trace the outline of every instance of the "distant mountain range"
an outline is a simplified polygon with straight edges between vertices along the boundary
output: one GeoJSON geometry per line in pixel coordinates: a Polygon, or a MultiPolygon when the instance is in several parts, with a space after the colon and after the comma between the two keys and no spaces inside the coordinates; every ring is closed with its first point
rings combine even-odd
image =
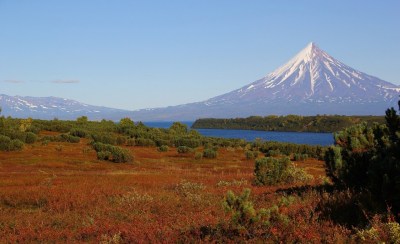
{"type": "Polygon", "coordinates": [[[81,116],[86,116],[92,120],[100,120],[104,118],[106,119],[119,120],[120,118],[127,117],[132,115],[132,111],[89,105],[72,100],[54,97],[33,97],[11,96],[0,94],[0,106],[2,109],[2,115],[20,118],[25,118],[29,117],[41,119],[52,119],[56,118],[63,119],[75,119],[81,116]]]}
{"type": "Polygon", "coordinates": [[[136,121],[151,121],[192,120],[199,118],[223,118],[246,117],[254,115],[266,116],[271,114],[280,115],[294,114],[303,115],[330,114],[351,115],[382,115],[389,106],[396,106],[400,93],[400,87],[388,82],[356,70],[340,62],[322,50],[315,43],[310,43],[291,60],[265,77],[234,91],[200,102],[186,104],[161,108],[145,109],[130,111],[89,105],[66,99],[52,97],[40,98],[0,95],[0,105],[3,109],[3,114],[18,117],[27,117],[49,119],[56,117],[62,119],[74,119],[79,116],[85,115],[92,119],[110,119],[117,120],[123,117],[130,117],[136,121]]]}
{"type": "Polygon", "coordinates": [[[382,115],[389,106],[396,106],[400,93],[400,87],[356,70],[335,59],[311,42],[291,60],[263,78],[234,91],[200,102],[170,107],[135,111],[134,117],[146,120],[172,120],[177,118],[188,120],[199,118],[224,118],[245,117],[255,115],[285,115],[290,114],[305,115],[328,114],[353,115],[382,115]]]}

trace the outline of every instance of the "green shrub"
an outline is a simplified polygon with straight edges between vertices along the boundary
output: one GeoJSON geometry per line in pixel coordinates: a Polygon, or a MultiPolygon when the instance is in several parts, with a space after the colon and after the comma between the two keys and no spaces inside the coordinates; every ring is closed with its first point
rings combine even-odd
{"type": "Polygon", "coordinates": [[[265,154],[266,157],[275,157],[281,155],[281,153],[279,149],[275,149],[277,150],[268,150],[265,154]]]}
{"type": "Polygon", "coordinates": [[[193,150],[192,148],[185,146],[180,146],[177,148],[177,152],[181,154],[192,152],[193,150]]]}
{"type": "Polygon", "coordinates": [[[96,134],[91,134],[92,140],[95,142],[99,142],[112,145],[116,145],[116,138],[112,134],[104,133],[100,133],[96,134]]]}
{"type": "Polygon", "coordinates": [[[209,148],[210,149],[205,149],[203,153],[203,157],[206,158],[210,158],[210,159],[218,157],[217,156],[217,151],[213,149],[209,148]]]}
{"type": "Polygon", "coordinates": [[[82,138],[85,138],[88,134],[89,133],[85,130],[76,128],[72,128],[74,129],[71,129],[69,133],[70,135],[82,138]]]}
{"type": "Polygon", "coordinates": [[[150,139],[142,138],[137,138],[136,137],[135,142],[137,146],[142,146],[151,147],[156,145],[154,141],[150,139]]]}
{"type": "Polygon", "coordinates": [[[386,110],[386,125],[374,124],[372,127],[365,123],[350,127],[334,134],[335,146],[330,148],[325,155],[325,160],[327,175],[331,178],[333,182],[342,184],[348,187],[358,190],[366,190],[371,193],[374,198],[381,208],[389,206],[396,216],[400,211],[400,117],[394,108],[386,110]]]}
{"type": "Polygon", "coordinates": [[[306,172],[304,169],[297,167],[292,163],[291,162],[287,170],[286,176],[285,183],[307,183],[314,179],[314,177],[306,172]]]}
{"type": "Polygon", "coordinates": [[[116,139],[116,144],[118,145],[122,145],[126,144],[127,140],[126,137],[122,136],[118,136],[116,139]]]}
{"type": "Polygon", "coordinates": [[[166,145],[166,146],[170,145],[169,141],[164,139],[156,138],[158,139],[155,139],[156,146],[159,147],[166,145]]]}
{"type": "Polygon", "coordinates": [[[32,144],[36,142],[37,140],[37,135],[31,132],[24,133],[26,134],[25,141],[25,143],[30,144],[32,144]]]}
{"type": "Polygon", "coordinates": [[[97,158],[100,160],[104,160],[106,161],[111,160],[111,156],[112,156],[111,152],[107,151],[100,151],[98,152],[97,153],[97,158]]]}
{"type": "Polygon", "coordinates": [[[127,139],[127,140],[126,144],[127,142],[127,146],[135,146],[136,142],[135,144],[135,139],[134,138],[131,138],[127,139]]]}
{"type": "Polygon", "coordinates": [[[194,158],[196,160],[201,160],[203,156],[204,155],[200,152],[196,152],[194,158]]]}
{"type": "Polygon", "coordinates": [[[0,150],[3,151],[9,151],[10,149],[10,145],[11,139],[9,137],[2,135],[0,135],[0,150]]]}
{"type": "Polygon", "coordinates": [[[200,140],[196,139],[188,138],[178,138],[174,140],[174,144],[176,147],[183,146],[189,147],[192,148],[196,148],[200,146],[201,144],[200,140]]]}
{"type": "Polygon", "coordinates": [[[23,149],[24,145],[25,144],[21,141],[17,139],[13,139],[15,140],[11,140],[10,145],[10,151],[18,151],[23,149]]]}
{"type": "Polygon", "coordinates": [[[255,172],[254,170],[255,178],[255,185],[274,185],[282,183],[309,182],[312,178],[312,176],[308,174],[302,169],[297,167],[292,163],[288,157],[280,158],[267,157],[255,160],[255,172]]]}
{"type": "Polygon", "coordinates": [[[62,134],[58,136],[58,141],[65,142],[74,143],[78,143],[80,142],[80,138],[76,136],[73,136],[69,134],[62,134]]]}
{"type": "Polygon", "coordinates": [[[98,142],[92,143],[93,148],[97,153],[98,158],[102,160],[106,160],[118,163],[130,162],[133,161],[133,157],[129,151],[129,150],[120,147],[102,143],[98,142]],[[101,153],[99,158],[99,152],[104,152],[102,153],[101,153]],[[108,159],[103,159],[103,158],[107,158],[108,159]]]}
{"type": "Polygon", "coordinates": [[[112,156],[112,161],[118,163],[122,163],[129,162],[133,161],[133,158],[129,151],[123,148],[118,147],[114,146],[111,152],[112,156]]]}
{"type": "Polygon", "coordinates": [[[258,151],[245,151],[246,160],[247,159],[249,160],[254,159],[258,157],[258,151]]]}
{"type": "Polygon", "coordinates": [[[382,221],[378,215],[373,217],[369,227],[369,229],[358,229],[356,233],[352,238],[355,243],[400,243],[400,224],[392,219],[388,218],[387,222],[382,221]]]}
{"type": "Polygon", "coordinates": [[[42,140],[42,141],[41,145],[46,146],[47,146],[50,141],[48,140],[42,140]]]}
{"type": "Polygon", "coordinates": [[[293,156],[294,161],[304,161],[308,159],[308,155],[306,154],[295,153],[293,156]]]}
{"type": "Polygon", "coordinates": [[[249,199],[251,190],[246,188],[240,196],[236,196],[232,191],[228,191],[224,202],[223,203],[224,208],[226,212],[231,213],[231,221],[234,226],[248,228],[252,224],[258,221],[257,214],[256,210],[254,209],[253,204],[249,199]]]}
{"type": "Polygon", "coordinates": [[[256,233],[263,229],[268,230],[272,225],[284,227],[290,222],[289,216],[280,213],[279,206],[286,204],[288,204],[284,206],[287,207],[295,200],[289,199],[285,200],[278,205],[274,205],[268,208],[255,209],[251,200],[250,201],[250,196],[251,190],[246,188],[243,191],[241,195],[237,196],[231,191],[228,191],[225,199],[223,203],[224,208],[226,212],[231,214],[230,225],[233,231],[238,231],[241,233],[247,233],[248,236],[252,236],[256,233]]]}
{"type": "Polygon", "coordinates": [[[161,145],[163,146],[158,147],[158,151],[163,152],[167,152],[169,149],[169,147],[165,145],[161,145]]]}
{"type": "Polygon", "coordinates": [[[258,185],[274,185],[279,183],[284,182],[287,176],[287,170],[289,166],[290,162],[289,158],[285,157],[286,158],[279,158],[268,157],[264,158],[260,158],[255,161],[255,183],[258,185]]]}

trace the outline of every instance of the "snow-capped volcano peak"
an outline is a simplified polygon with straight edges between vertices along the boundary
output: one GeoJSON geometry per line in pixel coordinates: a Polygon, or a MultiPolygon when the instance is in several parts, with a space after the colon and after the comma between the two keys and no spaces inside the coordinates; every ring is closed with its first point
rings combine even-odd
{"type": "MultiPolygon", "coordinates": [[[[381,108],[381,113],[387,107],[395,104],[400,94],[400,87],[354,69],[332,57],[312,41],[285,64],[281,66],[263,78],[231,92],[212,98],[204,102],[207,107],[216,106],[220,107],[227,105],[234,106],[236,110],[239,106],[265,114],[309,114],[324,113],[347,114],[376,114],[381,108]]],[[[249,115],[257,113],[249,111],[249,115]]]]}
{"type": "Polygon", "coordinates": [[[221,100],[226,102],[227,100],[246,101],[255,100],[264,102],[276,100],[304,102],[328,102],[332,103],[351,102],[373,102],[390,99],[397,96],[392,92],[399,93],[400,88],[388,82],[379,79],[356,70],[348,66],[337,60],[321,49],[313,42],[311,42],[288,62],[269,74],[265,77],[233,92],[209,100],[212,104],[221,100]]]}
{"type": "MultiPolygon", "coordinates": [[[[308,86],[309,90],[307,93],[307,97],[313,95],[317,86],[322,87],[328,87],[332,92],[334,89],[334,85],[331,81],[333,77],[339,77],[341,76],[349,78],[353,76],[357,79],[360,75],[360,72],[353,70],[335,59],[318,47],[315,43],[311,42],[293,58],[288,62],[271,73],[266,78],[265,84],[269,87],[277,86],[283,84],[287,81],[289,81],[289,86],[293,86],[299,83],[308,86]],[[306,85],[303,81],[307,81],[306,85]]],[[[349,83],[342,79],[342,83],[348,87],[354,82],[351,78],[349,83]]]]}
{"type": "Polygon", "coordinates": [[[397,107],[397,103],[400,93],[400,87],[354,69],[337,60],[318,47],[315,43],[311,42],[288,62],[266,76],[241,88],[225,94],[200,102],[162,108],[145,109],[132,112],[88,105],[64,99],[48,98],[12,97],[0,94],[0,105],[3,109],[1,115],[10,115],[19,117],[50,118],[75,118],[82,115],[86,115],[93,119],[110,118],[120,118],[130,116],[135,120],[150,121],[177,120],[188,121],[200,118],[221,118],[244,117],[256,115],[279,115],[292,114],[305,115],[328,114],[355,115],[382,115],[389,106],[397,107]]]}

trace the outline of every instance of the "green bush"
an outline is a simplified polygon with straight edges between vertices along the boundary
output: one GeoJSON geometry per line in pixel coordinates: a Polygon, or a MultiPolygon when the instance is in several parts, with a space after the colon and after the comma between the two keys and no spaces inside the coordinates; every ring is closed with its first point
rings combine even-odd
{"type": "Polygon", "coordinates": [[[396,216],[400,211],[400,117],[394,108],[386,110],[386,125],[374,124],[372,127],[365,123],[350,127],[344,130],[334,134],[335,146],[330,148],[325,155],[325,159],[327,174],[333,181],[358,190],[366,190],[372,194],[377,203],[380,203],[382,209],[388,205],[396,216]]]}
{"type": "Polygon", "coordinates": [[[137,138],[136,137],[135,142],[137,146],[142,146],[151,147],[156,145],[156,144],[153,140],[144,138],[137,138]]]}
{"type": "Polygon", "coordinates": [[[97,158],[100,160],[104,160],[106,161],[111,160],[112,155],[111,152],[107,151],[101,151],[97,152],[97,158]]]}
{"type": "Polygon", "coordinates": [[[13,151],[18,151],[23,149],[24,145],[25,144],[21,141],[17,139],[13,139],[15,140],[11,140],[10,145],[10,149],[8,150],[13,151]]]}
{"type": "Polygon", "coordinates": [[[267,157],[255,160],[255,172],[254,170],[255,178],[255,185],[274,185],[282,183],[309,182],[312,178],[312,176],[308,174],[302,169],[297,167],[292,163],[288,157],[280,158],[267,157]]]}
{"type": "Polygon", "coordinates": [[[164,146],[164,145],[166,146],[170,145],[169,141],[164,139],[157,138],[156,140],[155,138],[155,142],[157,147],[164,146]]]}
{"type": "Polygon", "coordinates": [[[251,191],[250,189],[244,189],[242,194],[240,196],[236,196],[232,191],[228,191],[224,202],[223,203],[224,208],[226,212],[231,213],[231,221],[234,226],[248,228],[252,224],[258,221],[257,213],[253,206],[253,203],[249,199],[251,191]]]}
{"type": "Polygon", "coordinates": [[[118,163],[122,163],[129,162],[133,161],[133,158],[129,151],[123,148],[118,147],[114,146],[111,152],[112,156],[112,161],[118,163]]]}
{"type": "Polygon", "coordinates": [[[284,182],[286,180],[288,167],[289,167],[290,161],[288,157],[280,158],[267,157],[265,158],[260,158],[255,161],[255,183],[258,185],[273,185],[284,182]]]}
{"type": "Polygon", "coordinates": [[[294,161],[304,161],[308,159],[308,155],[306,154],[295,153],[293,156],[294,161]]]}
{"type": "Polygon", "coordinates": [[[116,139],[116,144],[118,145],[122,145],[126,144],[127,140],[126,137],[122,136],[118,136],[116,139]]]}
{"type": "Polygon", "coordinates": [[[3,151],[8,151],[10,150],[10,146],[11,140],[9,137],[2,135],[0,135],[0,150],[3,151]]]}
{"type": "Polygon", "coordinates": [[[82,138],[85,138],[88,134],[89,133],[85,130],[76,128],[72,128],[74,129],[71,129],[69,133],[70,135],[82,138]]]}
{"type": "Polygon", "coordinates": [[[284,227],[290,222],[289,216],[280,213],[279,206],[285,206],[286,208],[293,203],[295,199],[282,199],[281,202],[268,208],[254,209],[253,203],[250,199],[251,190],[246,188],[243,191],[241,195],[237,196],[231,191],[228,191],[223,204],[225,211],[231,215],[230,223],[231,233],[239,232],[240,233],[245,233],[249,236],[252,236],[257,233],[261,230],[268,230],[271,226],[275,225],[276,226],[284,227]]]}
{"type": "Polygon", "coordinates": [[[205,149],[203,153],[203,157],[206,158],[210,158],[210,159],[218,157],[217,156],[217,151],[213,149],[209,148],[210,149],[205,149]]]}
{"type": "Polygon", "coordinates": [[[116,145],[116,138],[112,134],[104,133],[99,133],[95,134],[91,134],[92,140],[95,142],[99,142],[112,145],[116,145]]]}
{"type": "Polygon", "coordinates": [[[131,138],[127,139],[127,143],[126,141],[127,145],[128,146],[135,146],[136,145],[135,140],[134,138],[131,138]]]}
{"type": "Polygon", "coordinates": [[[24,133],[26,134],[25,141],[25,143],[30,144],[32,144],[36,142],[37,140],[37,135],[31,132],[24,133]]]}
{"type": "Polygon", "coordinates": [[[203,157],[203,153],[199,152],[196,152],[194,158],[196,160],[201,160],[203,157]]]}
{"type": "Polygon", "coordinates": [[[249,160],[257,158],[259,153],[257,152],[259,151],[245,151],[246,160],[247,159],[249,160]]]}
{"type": "Polygon", "coordinates": [[[163,146],[158,147],[158,151],[163,152],[167,152],[169,149],[169,147],[165,145],[161,145],[163,146]]]}
{"type": "Polygon", "coordinates": [[[120,147],[102,143],[98,142],[92,143],[93,148],[97,153],[98,158],[102,160],[106,160],[118,163],[130,162],[133,161],[133,157],[129,151],[125,149],[120,147]]]}
{"type": "Polygon", "coordinates": [[[177,152],[181,154],[188,153],[192,152],[193,150],[192,148],[185,146],[180,146],[177,148],[177,152]]]}
{"type": "Polygon", "coordinates": [[[178,138],[174,140],[174,144],[176,147],[183,146],[189,147],[192,148],[196,148],[200,146],[201,144],[200,140],[196,139],[188,138],[178,138]]]}
{"type": "Polygon", "coordinates": [[[60,141],[72,143],[79,143],[80,141],[80,137],[69,135],[71,134],[61,134],[60,137],[61,138],[60,141]]]}
{"type": "Polygon", "coordinates": [[[275,149],[277,150],[268,150],[265,154],[266,157],[275,157],[281,155],[281,153],[279,149],[275,149]]]}

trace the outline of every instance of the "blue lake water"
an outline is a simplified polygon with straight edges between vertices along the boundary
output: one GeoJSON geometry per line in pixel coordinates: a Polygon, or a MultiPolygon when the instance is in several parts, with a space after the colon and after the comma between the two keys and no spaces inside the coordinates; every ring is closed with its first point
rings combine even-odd
{"type": "MultiPolygon", "coordinates": [[[[287,142],[300,144],[319,145],[326,146],[334,144],[333,137],[332,133],[321,133],[299,132],[287,132],[265,131],[243,130],[233,130],[211,129],[195,129],[204,136],[214,137],[229,138],[237,138],[244,139],[248,141],[252,141],[258,138],[262,139],[266,141],[272,141],[287,142]]],[[[173,122],[144,122],[145,126],[160,128],[169,128],[173,122]]],[[[190,128],[193,122],[180,122],[186,125],[190,128]]]]}

